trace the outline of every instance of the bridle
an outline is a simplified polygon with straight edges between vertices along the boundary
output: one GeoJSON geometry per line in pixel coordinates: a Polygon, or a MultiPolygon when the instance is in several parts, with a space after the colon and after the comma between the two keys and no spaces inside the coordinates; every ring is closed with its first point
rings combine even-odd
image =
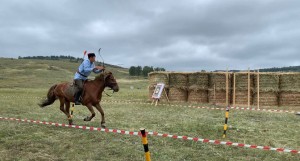
{"type": "MultiPolygon", "coordinates": [[[[111,94],[108,94],[105,90],[103,91],[108,97],[112,97],[112,94],[116,93],[115,92],[112,88],[113,87],[110,87],[107,85],[106,78],[109,76],[105,77],[104,78],[105,85],[104,83],[105,88],[106,87],[107,87],[111,88],[107,90],[113,90],[113,93],[111,94]]],[[[118,83],[114,83],[112,84],[116,84],[118,83]]]]}

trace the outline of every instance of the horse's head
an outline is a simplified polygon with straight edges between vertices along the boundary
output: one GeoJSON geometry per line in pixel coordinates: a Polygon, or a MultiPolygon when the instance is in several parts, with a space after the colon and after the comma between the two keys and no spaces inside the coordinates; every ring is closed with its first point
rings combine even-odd
{"type": "Polygon", "coordinates": [[[119,91],[119,87],[117,82],[112,73],[113,72],[105,72],[104,75],[105,87],[107,87],[111,88],[114,92],[118,92],[119,91]]]}

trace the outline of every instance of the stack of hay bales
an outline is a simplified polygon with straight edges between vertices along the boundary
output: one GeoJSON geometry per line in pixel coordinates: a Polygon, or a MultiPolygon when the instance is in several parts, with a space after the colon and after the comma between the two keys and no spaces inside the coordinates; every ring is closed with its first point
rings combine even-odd
{"type": "MultiPolygon", "coordinates": [[[[235,104],[238,105],[247,105],[248,103],[248,73],[235,73],[236,88],[235,89],[235,104]]],[[[253,85],[254,87],[253,80],[253,74],[250,74],[250,105],[253,104],[253,85]]]]}
{"type": "MultiPolygon", "coordinates": [[[[259,73],[259,87],[260,91],[259,92],[259,96],[260,106],[278,106],[279,104],[278,98],[279,90],[279,74],[277,73],[259,73]]],[[[255,88],[254,95],[254,105],[257,105],[257,91],[258,87],[257,78],[258,78],[257,74],[258,73],[254,74],[254,84],[255,88]]]]}
{"type": "Polygon", "coordinates": [[[173,73],[169,73],[169,86],[170,84],[169,92],[168,96],[170,101],[179,102],[186,102],[187,100],[187,94],[188,94],[187,90],[188,78],[187,73],[179,73],[171,72],[173,73]]]}
{"type": "MultiPolygon", "coordinates": [[[[210,73],[209,76],[209,90],[208,95],[209,99],[209,103],[226,105],[226,73],[221,73],[221,72],[219,73],[210,73]]],[[[232,83],[231,76],[233,75],[230,73],[228,73],[228,87],[230,88],[232,83]]],[[[231,97],[231,92],[228,92],[228,103],[230,103],[231,97]]]]}
{"type": "Polygon", "coordinates": [[[203,72],[198,72],[194,73],[189,73],[188,76],[188,102],[204,103],[208,103],[208,96],[209,78],[209,73],[203,72]]]}
{"type": "MultiPolygon", "coordinates": [[[[152,100],[152,95],[154,91],[155,87],[157,84],[158,83],[164,83],[165,85],[165,89],[168,94],[169,88],[169,73],[165,72],[152,72],[148,74],[149,80],[149,87],[148,85],[149,93],[149,99],[152,100]]],[[[161,97],[160,101],[164,101],[163,102],[167,101],[166,95],[163,93],[161,96],[161,97]]]]}
{"type": "MultiPolygon", "coordinates": [[[[149,99],[153,100],[152,97],[156,83],[164,83],[166,91],[170,101],[177,102],[181,102],[210,103],[224,105],[226,104],[226,72],[214,72],[210,73],[202,72],[189,73],[169,72],[153,72],[149,74],[149,99]]],[[[300,106],[300,73],[285,73],[281,74],[275,73],[259,73],[259,88],[260,106],[300,106]]],[[[243,73],[235,73],[235,105],[248,105],[248,73],[243,73]]],[[[251,73],[250,78],[250,105],[257,105],[257,99],[258,81],[257,73],[251,73]]],[[[228,104],[232,103],[233,74],[228,72],[228,104]]],[[[168,101],[164,92],[159,100],[164,101],[168,101]]]]}
{"type": "Polygon", "coordinates": [[[284,74],[281,74],[280,77],[280,88],[279,101],[279,105],[282,106],[299,106],[300,104],[300,73],[288,73],[284,74]]]}

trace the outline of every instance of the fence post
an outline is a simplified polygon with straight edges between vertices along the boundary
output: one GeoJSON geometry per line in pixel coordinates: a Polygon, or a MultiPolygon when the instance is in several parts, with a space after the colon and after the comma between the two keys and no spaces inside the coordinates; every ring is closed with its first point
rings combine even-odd
{"type": "Polygon", "coordinates": [[[228,72],[228,68],[227,66],[226,75],[226,106],[229,106],[229,86],[228,81],[229,83],[228,79],[229,77],[228,72]]]}
{"type": "Polygon", "coordinates": [[[148,146],[148,142],[146,134],[145,128],[141,128],[140,130],[142,135],[142,141],[144,148],[145,153],[145,157],[146,161],[151,161],[150,156],[150,154],[148,146]]]}
{"type": "Polygon", "coordinates": [[[257,75],[257,106],[258,110],[260,107],[259,102],[260,104],[260,85],[259,74],[259,70],[258,68],[257,75]]]}
{"type": "Polygon", "coordinates": [[[250,68],[248,68],[248,108],[250,108],[250,98],[251,100],[250,95],[250,89],[251,91],[250,87],[251,89],[250,82],[251,84],[250,77],[250,68]]]}

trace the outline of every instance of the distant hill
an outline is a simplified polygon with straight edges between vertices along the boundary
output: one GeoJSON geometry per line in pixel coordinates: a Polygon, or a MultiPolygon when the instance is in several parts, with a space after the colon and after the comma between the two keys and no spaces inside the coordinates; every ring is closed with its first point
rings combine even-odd
{"type": "MultiPolygon", "coordinates": [[[[65,59],[53,60],[26,59],[1,58],[0,59],[0,88],[5,87],[43,87],[51,85],[55,83],[62,82],[72,82],[74,75],[77,70],[80,63],[71,62],[65,59]]],[[[120,67],[115,65],[105,64],[106,67],[106,71],[111,71],[117,79],[125,79],[130,78],[129,74],[128,69],[120,67]]],[[[89,78],[93,79],[96,74],[92,73],[89,78]]]]}
{"type": "MultiPolygon", "coordinates": [[[[53,61],[62,60],[67,61],[75,63],[79,63],[83,61],[83,58],[76,58],[72,56],[68,55],[70,56],[59,55],[61,56],[55,56],[51,55],[53,56],[27,56],[23,57],[19,56],[18,59],[25,59],[42,60],[55,60],[53,61]]],[[[120,66],[109,64],[105,63],[105,66],[108,66],[118,68],[120,68],[127,69],[120,66]]],[[[96,64],[102,65],[101,63],[103,62],[96,62],[96,64]]]]}

